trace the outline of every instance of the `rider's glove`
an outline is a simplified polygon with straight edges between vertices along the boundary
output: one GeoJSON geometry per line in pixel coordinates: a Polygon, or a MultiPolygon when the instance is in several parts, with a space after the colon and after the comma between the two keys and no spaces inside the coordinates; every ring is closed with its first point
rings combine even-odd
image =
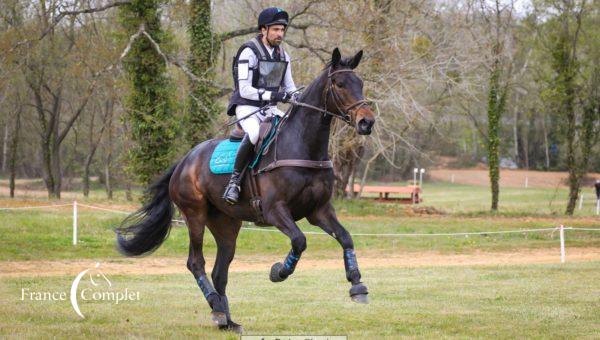
{"type": "Polygon", "coordinates": [[[286,103],[291,99],[291,95],[289,93],[285,92],[272,92],[271,95],[271,102],[275,103],[279,102],[286,103]]]}

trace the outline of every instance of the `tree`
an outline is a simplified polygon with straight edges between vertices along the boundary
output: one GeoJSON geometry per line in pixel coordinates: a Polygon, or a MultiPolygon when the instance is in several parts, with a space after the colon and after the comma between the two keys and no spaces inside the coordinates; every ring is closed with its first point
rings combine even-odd
{"type": "MultiPolygon", "coordinates": [[[[137,39],[132,43],[130,51],[123,61],[131,87],[125,106],[125,115],[130,124],[133,143],[132,147],[129,151],[129,173],[146,185],[156,176],[165,170],[173,161],[178,130],[175,120],[175,105],[172,97],[174,90],[172,83],[166,74],[166,66],[163,58],[154,47],[149,39],[137,39]]],[[[142,28],[156,43],[168,46],[168,36],[161,28],[159,8],[160,0],[135,0],[121,7],[120,15],[122,24],[129,37],[142,28]]]]}
{"type": "Polygon", "coordinates": [[[201,75],[205,82],[190,81],[190,90],[187,108],[185,115],[185,140],[192,147],[201,142],[212,137],[211,122],[222,111],[222,107],[217,102],[221,92],[210,82],[214,82],[214,64],[215,58],[219,51],[220,42],[216,38],[212,30],[211,17],[211,0],[190,0],[190,17],[188,29],[190,38],[190,48],[189,65],[190,71],[197,75],[201,75]]]}
{"type": "Polygon", "coordinates": [[[598,32],[592,19],[589,28],[588,49],[582,53],[580,44],[582,40],[581,35],[585,17],[591,10],[585,1],[562,0],[550,3],[546,8],[550,18],[541,28],[539,38],[545,41],[546,52],[550,54],[549,63],[551,73],[546,76],[547,87],[542,95],[550,103],[557,118],[557,129],[566,146],[565,163],[568,171],[569,193],[568,201],[565,213],[569,215],[573,215],[579,194],[582,179],[587,171],[593,146],[597,139],[594,131],[599,121],[598,116],[598,92],[597,88],[599,84],[597,73],[600,69],[598,65],[598,32]],[[588,77],[588,83],[587,90],[583,78],[583,70],[582,61],[587,61],[588,77]]]}

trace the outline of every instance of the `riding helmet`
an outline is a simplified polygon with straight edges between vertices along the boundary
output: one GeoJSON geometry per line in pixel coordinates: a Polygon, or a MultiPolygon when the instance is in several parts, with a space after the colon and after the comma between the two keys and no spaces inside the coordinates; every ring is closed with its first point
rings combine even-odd
{"type": "Polygon", "coordinates": [[[262,26],[268,27],[268,26],[280,24],[286,26],[288,25],[289,16],[287,12],[280,8],[275,7],[271,7],[266,9],[261,12],[258,18],[258,29],[260,30],[262,26]]]}

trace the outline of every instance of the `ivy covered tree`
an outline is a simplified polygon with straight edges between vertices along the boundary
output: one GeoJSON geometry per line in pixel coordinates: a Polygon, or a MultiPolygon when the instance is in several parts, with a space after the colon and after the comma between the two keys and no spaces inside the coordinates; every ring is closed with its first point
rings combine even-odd
{"type": "MultiPolygon", "coordinates": [[[[175,104],[173,99],[174,87],[171,81],[166,74],[166,66],[164,60],[154,48],[149,40],[142,37],[135,40],[128,55],[124,58],[123,63],[130,85],[130,92],[125,102],[126,110],[125,118],[130,128],[131,138],[133,142],[129,154],[128,171],[144,184],[148,184],[151,180],[170,166],[174,159],[175,148],[178,132],[175,114],[175,104]]],[[[161,0],[132,0],[130,4],[122,6],[120,13],[120,19],[128,38],[142,28],[160,45],[168,45],[168,36],[161,28],[159,7],[161,0]]]]}
{"type": "Polygon", "coordinates": [[[190,49],[189,68],[195,75],[201,75],[206,82],[191,81],[187,108],[185,116],[185,138],[187,143],[192,146],[212,137],[211,124],[214,117],[224,109],[218,104],[219,90],[210,83],[214,80],[214,63],[216,55],[219,51],[220,41],[212,31],[211,20],[211,0],[190,0],[190,19],[188,27],[190,38],[190,49]]]}

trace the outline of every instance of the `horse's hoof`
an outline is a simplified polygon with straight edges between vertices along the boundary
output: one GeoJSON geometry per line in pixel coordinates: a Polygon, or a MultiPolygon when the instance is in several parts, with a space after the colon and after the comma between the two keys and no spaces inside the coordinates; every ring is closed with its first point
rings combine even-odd
{"type": "Polygon", "coordinates": [[[369,304],[369,299],[367,294],[360,294],[352,296],[351,297],[352,301],[358,303],[365,304],[369,304]]]}
{"type": "Polygon", "coordinates": [[[230,331],[234,332],[238,334],[242,334],[243,332],[244,331],[242,326],[232,321],[228,321],[227,325],[225,325],[219,326],[219,329],[225,331],[230,331]]]}
{"type": "Polygon", "coordinates": [[[369,302],[368,295],[368,291],[367,287],[363,284],[359,283],[352,286],[349,292],[352,300],[353,301],[357,303],[368,304],[369,302]]]}
{"type": "Polygon", "coordinates": [[[220,327],[225,326],[229,325],[228,324],[226,313],[222,312],[213,312],[215,311],[211,312],[212,321],[220,327]]]}
{"type": "Polygon", "coordinates": [[[274,263],[271,269],[270,274],[270,280],[273,282],[280,282],[284,281],[287,277],[284,277],[282,278],[279,273],[283,267],[283,264],[279,262],[275,263],[274,263]]]}

